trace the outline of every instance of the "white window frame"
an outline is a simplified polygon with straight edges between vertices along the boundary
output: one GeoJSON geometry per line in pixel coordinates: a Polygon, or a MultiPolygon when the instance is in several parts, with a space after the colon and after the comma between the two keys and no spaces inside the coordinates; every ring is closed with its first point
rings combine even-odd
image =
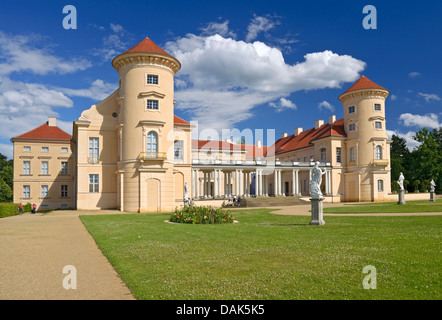
{"type": "Polygon", "coordinates": [[[382,146],[378,145],[377,147],[376,145],[375,152],[375,159],[377,160],[381,160],[382,158],[382,146]]]}
{"type": "Polygon", "coordinates": [[[61,198],[67,198],[68,196],[68,185],[61,185],[61,198]]]}
{"type": "Polygon", "coordinates": [[[382,111],[382,107],[381,104],[375,103],[374,106],[374,111],[382,111]],[[378,109],[376,108],[379,107],[378,109]]]}
{"type": "Polygon", "coordinates": [[[61,150],[62,153],[68,153],[68,150],[70,150],[66,147],[62,147],[61,150]]]}
{"type": "Polygon", "coordinates": [[[49,152],[49,147],[42,147],[41,150],[43,152],[49,152]]]}
{"type": "Polygon", "coordinates": [[[48,192],[49,190],[48,185],[41,185],[41,198],[48,198],[48,192]]]}
{"type": "Polygon", "coordinates": [[[22,174],[25,175],[30,175],[31,173],[31,162],[29,161],[23,161],[23,170],[22,174]]]}
{"type": "Polygon", "coordinates": [[[62,161],[61,163],[61,167],[60,174],[63,175],[68,175],[68,162],[62,161]]]}
{"type": "Polygon", "coordinates": [[[23,185],[23,193],[22,195],[24,199],[30,199],[30,185],[23,185]]]}
{"type": "Polygon", "coordinates": [[[146,83],[149,85],[159,85],[159,77],[158,75],[150,74],[146,74],[146,83]],[[152,80],[151,82],[149,81],[152,80]]]}
{"type": "Polygon", "coordinates": [[[180,161],[184,160],[184,141],[182,140],[175,140],[174,143],[174,160],[176,160],[180,161]]]}
{"type": "Polygon", "coordinates": [[[26,152],[30,152],[31,150],[31,146],[23,146],[23,151],[26,152]]]}
{"type": "Polygon", "coordinates": [[[159,110],[159,100],[153,99],[147,99],[146,102],[146,109],[148,110],[152,110],[156,111],[159,110]]]}
{"type": "Polygon", "coordinates": [[[149,131],[146,137],[146,152],[149,153],[157,153],[158,151],[158,134],[154,131],[149,131]]]}
{"type": "Polygon", "coordinates": [[[89,193],[99,193],[99,174],[89,174],[89,193]]]}
{"type": "Polygon", "coordinates": [[[89,161],[87,162],[92,163],[98,163],[99,157],[99,145],[100,145],[98,137],[89,137],[89,161]]]}
{"type": "Polygon", "coordinates": [[[348,113],[350,114],[351,113],[355,113],[355,106],[351,106],[349,107],[348,108],[348,113]]]}
{"type": "Polygon", "coordinates": [[[380,130],[382,130],[382,122],[380,121],[375,121],[375,129],[380,130]]]}
{"type": "Polygon", "coordinates": [[[355,131],[356,129],[356,124],[354,123],[350,123],[349,126],[349,131],[355,131]]]}
{"type": "Polygon", "coordinates": [[[41,164],[41,174],[44,175],[48,175],[49,173],[49,162],[47,161],[42,161],[41,164]]]}
{"type": "Polygon", "coordinates": [[[340,147],[336,147],[336,162],[338,163],[342,163],[342,148],[340,147]]]}
{"type": "Polygon", "coordinates": [[[382,179],[378,179],[380,180],[377,180],[377,186],[378,192],[380,192],[384,191],[384,181],[382,179]]]}
{"type": "Polygon", "coordinates": [[[351,162],[355,162],[356,160],[356,152],[354,147],[351,147],[349,150],[349,161],[351,162]]]}

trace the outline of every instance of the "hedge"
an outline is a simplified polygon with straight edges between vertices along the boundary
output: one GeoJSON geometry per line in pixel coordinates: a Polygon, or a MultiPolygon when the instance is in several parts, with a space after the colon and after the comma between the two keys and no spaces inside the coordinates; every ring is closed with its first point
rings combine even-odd
{"type": "MultiPolygon", "coordinates": [[[[19,214],[18,207],[19,205],[15,203],[0,203],[0,218],[2,218],[19,214]]],[[[28,204],[24,205],[23,206],[23,212],[31,212],[32,206],[29,202],[28,204]]]]}
{"type": "Polygon", "coordinates": [[[210,224],[233,223],[235,218],[231,215],[230,211],[224,208],[216,208],[209,206],[187,206],[180,209],[176,208],[175,212],[171,216],[169,221],[172,222],[190,224],[210,224]]]}

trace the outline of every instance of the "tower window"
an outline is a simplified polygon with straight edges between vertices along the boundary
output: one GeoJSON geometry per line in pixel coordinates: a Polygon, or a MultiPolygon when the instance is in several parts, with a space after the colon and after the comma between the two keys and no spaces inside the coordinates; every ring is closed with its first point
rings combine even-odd
{"type": "Polygon", "coordinates": [[[355,111],[355,106],[350,106],[348,109],[348,113],[354,113],[355,111]]]}
{"type": "Polygon", "coordinates": [[[378,121],[376,121],[375,124],[375,128],[378,129],[382,129],[382,122],[378,121]]]}
{"type": "Polygon", "coordinates": [[[99,138],[89,138],[89,163],[98,163],[99,155],[99,138]]]}
{"type": "Polygon", "coordinates": [[[382,147],[380,146],[376,146],[376,159],[378,160],[382,159],[382,147]]]}
{"type": "Polygon", "coordinates": [[[354,162],[356,158],[355,151],[354,147],[351,147],[349,151],[349,157],[350,161],[349,159],[350,162],[354,162]]]}
{"type": "Polygon", "coordinates": [[[147,109],[154,110],[158,110],[159,108],[159,104],[158,100],[147,100],[147,109]]]}
{"type": "Polygon", "coordinates": [[[158,137],[156,133],[152,131],[148,133],[147,138],[147,150],[145,150],[149,153],[154,153],[158,152],[158,137]]]}
{"type": "Polygon", "coordinates": [[[381,111],[381,104],[375,104],[374,106],[374,110],[377,111],[381,111]]]}
{"type": "Polygon", "coordinates": [[[336,161],[337,163],[341,163],[342,159],[341,161],[341,149],[342,148],[338,147],[336,149],[336,161]]]}
{"type": "Polygon", "coordinates": [[[159,81],[158,83],[158,76],[156,75],[149,75],[151,74],[147,75],[147,84],[153,84],[158,85],[159,81]]]}
{"type": "Polygon", "coordinates": [[[354,124],[349,124],[349,131],[354,131],[356,129],[356,125],[353,123],[354,124]]]}
{"type": "Polygon", "coordinates": [[[383,191],[384,187],[383,184],[383,180],[378,180],[377,183],[378,187],[378,191],[383,191]]]}

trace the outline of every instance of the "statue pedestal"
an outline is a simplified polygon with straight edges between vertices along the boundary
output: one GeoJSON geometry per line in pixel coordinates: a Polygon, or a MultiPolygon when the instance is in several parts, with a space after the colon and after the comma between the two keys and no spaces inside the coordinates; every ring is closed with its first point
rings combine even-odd
{"type": "Polygon", "coordinates": [[[434,202],[435,201],[434,196],[434,191],[431,191],[430,194],[430,200],[428,201],[434,202]]]}
{"type": "Polygon", "coordinates": [[[404,198],[405,190],[399,190],[398,195],[398,203],[396,204],[406,204],[405,197],[404,198]]]}
{"type": "Polygon", "coordinates": [[[312,218],[309,224],[312,225],[323,225],[326,223],[323,219],[323,198],[312,198],[310,199],[311,203],[311,216],[312,218]]]}

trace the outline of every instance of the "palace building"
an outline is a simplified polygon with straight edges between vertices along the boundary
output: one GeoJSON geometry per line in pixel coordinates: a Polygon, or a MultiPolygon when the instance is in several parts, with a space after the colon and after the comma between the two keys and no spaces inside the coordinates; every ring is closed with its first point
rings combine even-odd
{"type": "Polygon", "coordinates": [[[339,97],[344,109],[344,118],[338,119],[332,114],[327,121],[317,120],[311,128],[296,127],[291,134],[285,133],[271,146],[264,146],[260,140],[253,145],[234,143],[229,138],[223,141],[203,140],[191,140],[192,125],[174,114],[174,77],[181,67],[180,62],[155,44],[151,39],[147,38],[134,47],[114,58],[112,64],[119,76],[119,88],[104,100],[83,111],[80,117],[74,121],[72,136],[57,127],[55,118],[49,118],[48,122],[35,129],[11,139],[14,145],[14,203],[37,203],[39,210],[63,208],[86,209],[117,209],[127,212],[167,212],[182,204],[185,194],[194,199],[222,199],[230,195],[238,195],[242,197],[309,197],[309,177],[315,161],[319,161],[324,173],[322,189],[326,201],[384,201],[390,192],[390,148],[386,130],[385,101],[389,91],[363,76],[339,97]]]}

